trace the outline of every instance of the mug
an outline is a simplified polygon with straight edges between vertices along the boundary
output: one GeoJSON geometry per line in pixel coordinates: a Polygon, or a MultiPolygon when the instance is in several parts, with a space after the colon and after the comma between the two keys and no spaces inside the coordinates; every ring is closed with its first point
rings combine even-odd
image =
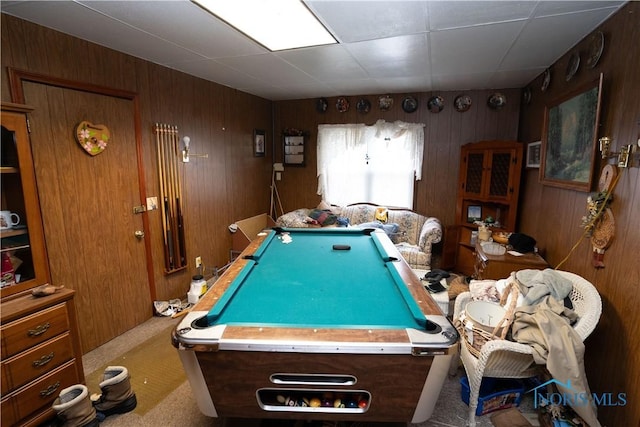
{"type": "Polygon", "coordinates": [[[20,220],[20,216],[16,213],[9,211],[0,211],[0,229],[10,229],[15,226],[19,224],[20,220]]]}

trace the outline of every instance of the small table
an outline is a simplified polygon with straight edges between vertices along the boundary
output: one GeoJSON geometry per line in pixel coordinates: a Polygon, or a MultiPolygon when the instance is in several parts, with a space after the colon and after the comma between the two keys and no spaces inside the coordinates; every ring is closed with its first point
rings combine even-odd
{"type": "Polygon", "coordinates": [[[476,257],[474,278],[479,280],[486,279],[492,279],[496,280],[508,278],[512,272],[527,269],[544,269],[549,267],[548,263],[537,253],[529,253],[518,256],[510,254],[508,251],[501,255],[491,255],[486,253],[479,242],[475,247],[475,253],[476,257]]]}
{"type": "Polygon", "coordinates": [[[458,339],[457,333],[386,235],[380,230],[349,228],[310,229],[271,229],[254,240],[176,327],[173,337],[200,409],[205,415],[227,417],[422,422],[430,417],[448,370],[453,349],[458,339]]]}

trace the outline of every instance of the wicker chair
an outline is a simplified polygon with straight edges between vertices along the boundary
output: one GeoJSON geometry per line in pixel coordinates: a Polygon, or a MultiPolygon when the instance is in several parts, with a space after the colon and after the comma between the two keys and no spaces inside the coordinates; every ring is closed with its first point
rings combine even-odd
{"type": "MultiPolygon", "coordinates": [[[[528,378],[536,375],[539,371],[539,367],[534,363],[531,346],[507,340],[493,340],[485,343],[480,350],[480,354],[477,358],[469,351],[463,342],[460,346],[460,356],[469,380],[470,392],[468,425],[472,427],[476,426],[475,414],[477,409],[480,385],[483,377],[512,378],[528,378]]],[[[588,337],[595,328],[599,320],[602,310],[602,304],[600,296],[594,286],[584,278],[569,272],[557,271],[573,282],[573,289],[569,296],[579,317],[574,328],[583,341],[588,337]]],[[[454,319],[458,318],[468,302],[472,300],[469,291],[461,294],[456,298],[454,309],[454,319]]]]}

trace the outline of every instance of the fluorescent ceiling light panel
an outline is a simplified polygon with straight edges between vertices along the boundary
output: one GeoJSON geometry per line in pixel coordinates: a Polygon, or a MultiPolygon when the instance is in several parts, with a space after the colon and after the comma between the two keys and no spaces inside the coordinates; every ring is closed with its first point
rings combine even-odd
{"type": "Polygon", "coordinates": [[[335,44],[336,40],[300,0],[193,0],[198,4],[229,24],[272,51],[277,51],[296,48],[330,44],[335,44]]]}

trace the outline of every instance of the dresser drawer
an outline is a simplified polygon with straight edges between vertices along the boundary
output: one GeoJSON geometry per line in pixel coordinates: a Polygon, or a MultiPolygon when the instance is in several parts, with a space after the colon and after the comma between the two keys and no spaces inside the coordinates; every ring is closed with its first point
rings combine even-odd
{"type": "Polygon", "coordinates": [[[22,351],[48,340],[53,337],[69,330],[69,317],[66,303],[62,303],[2,326],[1,330],[2,348],[2,355],[3,359],[14,355],[22,351]]]}
{"type": "Polygon", "coordinates": [[[43,409],[49,408],[62,390],[80,382],[78,377],[74,359],[73,359],[42,377],[17,390],[9,396],[18,419],[23,419],[43,409]]]}
{"type": "MultiPolygon", "coordinates": [[[[71,338],[69,333],[64,333],[46,342],[19,354],[9,359],[2,362],[3,366],[3,371],[8,377],[8,388],[2,390],[2,395],[29,382],[70,360],[74,357],[71,338]]],[[[2,386],[5,387],[4,380],[2,386]]]]}
{"type": "Polygon", "coordinates": [[[5,426],[13,426],[17,419],[14,408],[13,403],[13,398],[3,398],[0,404],[0,425],[5,426]]]}

